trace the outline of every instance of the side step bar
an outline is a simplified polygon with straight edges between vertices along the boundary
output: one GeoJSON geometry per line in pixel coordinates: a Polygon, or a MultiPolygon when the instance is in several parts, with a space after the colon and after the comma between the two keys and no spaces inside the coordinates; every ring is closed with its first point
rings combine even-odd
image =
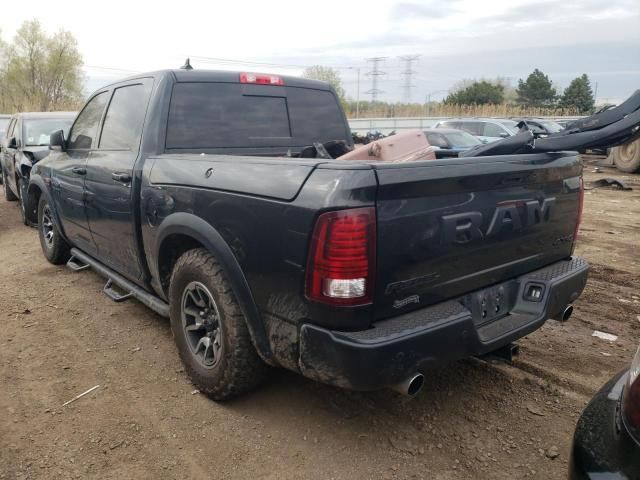
{"type": "Polygon", "coordinates": [[[108,297],[117,302],[122,302],[131,298],[135,298],[142,303],[160,315],[167,318],[169,317],[169,306],[166,302],[154,295],[146,291],[95,259],[75,248],[71,248],[71,253],[72,257],[66,265],[74,271],[81,271],[90,267],[99,274],[108,279],[103,291],[108,297]],[[126,293],[122,294],[113,289],[114,285],[126,293]]]}

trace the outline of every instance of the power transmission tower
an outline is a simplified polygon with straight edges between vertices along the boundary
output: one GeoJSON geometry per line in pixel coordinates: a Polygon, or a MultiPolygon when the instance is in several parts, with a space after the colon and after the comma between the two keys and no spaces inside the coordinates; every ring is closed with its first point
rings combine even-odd
{"type": "Polygon", "coordinates": [[[366,74],[371,77],[372,81],[372,88],[365,93],[371,95],[371,101],[376,103],[379,94],[385,91],[378,89],[378,81],[379,77],[387,73],[382,71],[379,68],[380,64],[388,57],[372,57],[364,59],[368,62],[372,64],[372,70],[366,74]]]}
{"type": "Polygon", "coordinates": [[[404,63],[404,70],[400,73],[404,76],[403,91],[404,95],[403,95],[405,103],[411,103],[411,90],[416,86],[412,84],[411,76],[417,72],[412,69],[412,63],[417,61],[421,55],[406,55],[397,57],[404,63]]]}

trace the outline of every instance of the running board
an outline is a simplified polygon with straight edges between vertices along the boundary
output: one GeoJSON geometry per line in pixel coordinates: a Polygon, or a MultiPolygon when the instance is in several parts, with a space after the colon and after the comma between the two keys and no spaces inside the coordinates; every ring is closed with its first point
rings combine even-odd
{"type": "Polygon", "coordinates": [[[85,263],[80,263],[75,256],[71,256],[71,257],[66,264],[67,267],[76,272],[79,272],[84,270],[90,268],[90,265],[85,263]]]}
{"type": "Polygon", "coordinates": [[[104,286],[103,291],[110,299],[117,303],[123,302],[133,297],[133,293],[129,292],[124,294],[120,294],[117,290],[113,288],[113,281],[110,277],[104,286]]]}
{"type": "Polygon", "coordinates": [[[163,300],[141,288],[121,275],[90,256],[82,252],[76,248],[72,248],[71,253],[74,266],[66,265],[74,271],[80,271],[90,267],[99,274],[108,279],[103,290],[108,297],[117,302],[122,302],[131,298],[136,299],[160,315],[167,318],[169,317],[169,305],[163,300]],[[113,289],[114,285],[126,294],[122,294],[113,289]],[[80,265],[79,269],[73,268],[80,265]]]}

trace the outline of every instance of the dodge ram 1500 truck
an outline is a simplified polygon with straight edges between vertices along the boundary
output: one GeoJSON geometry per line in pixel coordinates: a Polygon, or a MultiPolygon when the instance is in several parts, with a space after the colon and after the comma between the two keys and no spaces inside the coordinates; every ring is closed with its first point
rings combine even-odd
{"type": "Polygon", "coordinates": [[[52,153],[32,168],[26,210],[37,225],[44,255],[52,264],[66,264],[75,271],[90,267],[106,277],[105,293],[117,302],[134,297],[170,320],[178,351],[194,384],[213,399],[222,400],[250,390],[263,381],[269,365],[285,367],[315,380],[361,391],[393,386],[412,395],[422,386],[421,372],[433,363],[492,352],[539,328],[548,318],[566,319],[586,283],[588,265],[573,253],[582,207],[582,164],[573,152],[420,161],[400,164],[301,157],[310,145],[341,143],[351,147],[351,134],[335,93],[327,84],[298,78],[244,73],[174,70],[139,75],[98,90],[89,99],[72,126],[67,140],[60,131],[51,136],[52,153]]]}

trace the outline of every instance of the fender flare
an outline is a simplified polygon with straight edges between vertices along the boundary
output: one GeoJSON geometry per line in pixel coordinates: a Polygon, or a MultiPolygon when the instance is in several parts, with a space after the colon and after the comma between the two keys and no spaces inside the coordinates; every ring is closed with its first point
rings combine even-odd
{"type": "MultiPolygon", "coordinates": [[[[41,195],[44,195],[48,202],[55,218],[57,228],[64,239],[68,242],[68,239],[64,231],[64,227],[60,219],[58,211],[51,195],[51,193],[44,180],[40,175],[30,175],[29,182],[27,189],[27,207],[31,207],[31,204],[35,188],[36,187],[41,191],[41,195]]],[[[36,204],[33,208],[37,208],[36,204]]]]}
{"type": "Polygon", "coordinates": [[[232,250],[217,230],[203,219],[192,214],[184,212],[176,212],[165,218],[158,228],[157,240],[153,253],[155,272],[159,272],[160,261],[159,254],[162,245],[165,239],[172,234],[176,234],[189,236],[203,245],[217,259],[224,269],[230,283],[235,296],[246,319],[248,327],[254,346],[264,361],[272,365],[276,364],[272,354],[264,322],[263,322],[246,278],[232,250]]]}

